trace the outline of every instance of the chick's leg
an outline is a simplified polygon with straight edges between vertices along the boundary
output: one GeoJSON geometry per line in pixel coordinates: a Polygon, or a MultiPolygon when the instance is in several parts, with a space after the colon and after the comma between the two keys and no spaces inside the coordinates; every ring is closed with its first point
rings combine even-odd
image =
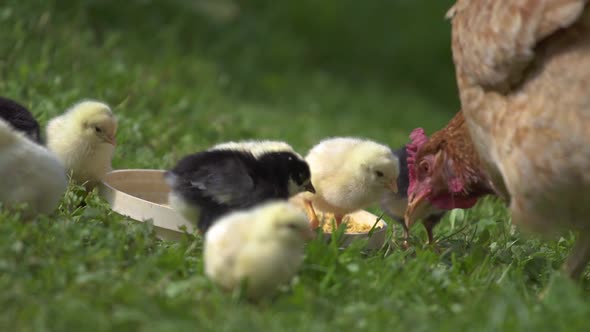
{"type": "Polygon", "coordinates": [[[426,224],[426,222],[423,222],[423,225],[427,233],[427,237],[428,237],[427,243],[430,245],[433,245],[434,243],[433,231],[432,226],[426,224]]]}
{"type": "Polygon", "coordinates": [[[398,222],[402,227],[403,233],[403,238],[401,247],[405,249],[409,249],[410,246],[409,241],[410,233],[409,235],[409,230],[407,227],[403,218],[394,218],[394,220],[398,222]]]}
{"type": "Polygon", "coordinates": [[[339,215],[335,214],[334,216],[336,225],[336,227],[339,227],[342,222],[344,216],[343,215],[339,215]]]}
{"type": "Polygon", "coordinates": [[[310,225],[312,229],[317,229],[319,226],[319,220],[316,214],[311,201],[305,199],[304,203],[305,211],[310,222],[310,225]]]}
{"type": "Polygon", "coordinates": [[[563,269],[572,279],[576,280],[580,278],[590,260],[590,234],[584,233],[580,233],[580,234],[569,256],[564,264],[563,269]]]}
{"type": "Polygon", "coordinates": [[[423,225],[426,230],[428,238],[428,244],[430,245],[434,245],[435,243],[433,234],[433,230],[440,220],[440,217],[439,217],[432,216],[427,218],[423,221],[423,225]]]}

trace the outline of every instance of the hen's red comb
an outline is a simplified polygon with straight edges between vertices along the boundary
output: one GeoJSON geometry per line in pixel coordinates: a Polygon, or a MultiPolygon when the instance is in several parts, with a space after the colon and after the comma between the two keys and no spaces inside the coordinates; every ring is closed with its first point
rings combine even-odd
{"type": "Polygon", "coordinates": [[[408,195],[413,192],[416,184],[416,173],[414,165],[416,159],[416,155],[418,151],[429,139],[425,134],[423,128],[415,128],[410,135],[411,142],[406,145],[407,157],[407,162],[409,174],[409,180],[408,195]]]}

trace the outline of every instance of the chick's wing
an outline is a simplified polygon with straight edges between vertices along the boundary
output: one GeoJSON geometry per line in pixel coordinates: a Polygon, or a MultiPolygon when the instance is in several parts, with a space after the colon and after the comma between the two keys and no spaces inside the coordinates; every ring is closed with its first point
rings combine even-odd
{"type": "Polygon", "coordinates": [[[249,166],[243,161],[238,158],[228,158],[220,160],[202,165],[189,175],[190,180],[188,184],[192,190],[197,190],[203,195],[209,197],[218,203],[228,205],[237,206],[241,206],[260,190],[257,188],[255,180],[251,175],[249,171],[249,166]]]}

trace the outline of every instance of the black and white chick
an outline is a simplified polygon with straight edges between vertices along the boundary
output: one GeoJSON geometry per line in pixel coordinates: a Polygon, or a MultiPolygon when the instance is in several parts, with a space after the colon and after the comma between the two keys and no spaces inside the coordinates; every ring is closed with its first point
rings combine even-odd
{"type": "Polygon", "coordinates": [[[0,118],[3,120],[16,130],[22,132],[26,137],[39,144],[41,144],[40,126],[38,122],[27,108],[13,100],[4,97],[0,97],[0,118]]]}
{"type": "Polygon", "coordinates": [[[306,191],[314,192],[308,163],[285,142],[265,141],[246,141],[220,144],[208,150],[189,155],[183,158],[170,170],[165,175],[165,180],[171,188],[169,196],[169,205],[189,221],[196,223],[199,230],[204,234],[213,223],[224,214],[234,211],[245,209],[270,200],[282,199],[286,200],[296,194],[306,191]]]}
{"type": "MultiPolygon", "coordinates": [[[[408,202],[409,173],[407,160],[408,156],[407,148],[405,145],[397,150],[392,151],[399,161],[399,174],[397,180],[398,192],[386,191],[383,195],[380,204],[383,211],[391,218],[397,222],[402,226],[404,235],[404,246],[408,246],[409,234],[409,229],[405,226],[404,217],[408,202]]],[[[439,211],[432,211],[423,222],[423,224],[427,231],[428,237],[428,241],[431,245],[434,242],[433,237],[432,230],[435,225],[439,223],[445,211],[441,210],[439,211]]]]}

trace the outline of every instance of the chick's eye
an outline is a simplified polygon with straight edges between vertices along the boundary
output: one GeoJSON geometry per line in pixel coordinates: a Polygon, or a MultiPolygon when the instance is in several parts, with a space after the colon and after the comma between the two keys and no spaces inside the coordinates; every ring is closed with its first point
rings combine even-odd
{"type": "Polygon", "coordinates": [[[286,225],[290,230],[297,230],[298,228],[298,226],[296,224],[290,223],[286,225]]]}
{"type": "Polygon", "coordinates": [[[102,131],[102,129],[96,126],[95,128],[94,126],[94,128],[97,133],[101,133],[102,131]]]}
{"type": "Polygon", "coordinates": [[[380,171],[376,171],[375,173],[377,177],[383,177],[384,175],[384,173],[380,171]]]}

